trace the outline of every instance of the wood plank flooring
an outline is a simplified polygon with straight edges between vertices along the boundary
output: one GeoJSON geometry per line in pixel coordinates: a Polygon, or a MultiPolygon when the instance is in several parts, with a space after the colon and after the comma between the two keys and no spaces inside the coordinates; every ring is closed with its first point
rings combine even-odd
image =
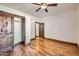
{"type": "Polygon", "coordinates": [[[76,45],[72,44],[69,44],[65,43],[52,40],[39,38],[34,39],[36,40],[32,40],[30,44],[26,46],[25,46],[22,44],[20,44],[14,48],[14,50],[10,52],[1,54],[0,55],[5,55],[18,56],[79,56],[79,49],[76,45]]]}

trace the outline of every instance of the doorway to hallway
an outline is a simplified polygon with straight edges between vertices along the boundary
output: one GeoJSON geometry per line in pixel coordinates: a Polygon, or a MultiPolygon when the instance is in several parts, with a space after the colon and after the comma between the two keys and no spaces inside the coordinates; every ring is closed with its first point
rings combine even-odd
{"type": "Polygon", "coordinates": [[[44,23],[35,22],[35,37],[45,38],[44,37],[44,23]]]}

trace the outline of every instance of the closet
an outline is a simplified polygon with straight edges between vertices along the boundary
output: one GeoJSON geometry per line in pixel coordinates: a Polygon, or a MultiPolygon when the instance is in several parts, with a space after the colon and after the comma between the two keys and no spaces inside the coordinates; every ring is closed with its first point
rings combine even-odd
{"type": "Polygon", "coordinates": [[[1,11],[0,12],[0,52],[6,52],[12,50],[13,50],[14,46],[15,45],[23,41],[25,43],[24,39],[25,41],[25,18],[22,16],[20,16],[9,13],[1,11]]]}

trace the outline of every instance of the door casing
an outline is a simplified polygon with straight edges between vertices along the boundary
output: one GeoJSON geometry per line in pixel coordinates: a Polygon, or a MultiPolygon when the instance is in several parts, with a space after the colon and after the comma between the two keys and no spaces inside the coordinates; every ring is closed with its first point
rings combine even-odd
{"type": "Polygon", "coordinates": [[[44,23],[35,22],[35,37],[39,37],[44,38],[44,23]],[[36,28],[37,30],[36,24],[40,25],[38,26],[39,28],[39,34],[38,35],[40,36],[37,36],[36,32],[36,28]]]}

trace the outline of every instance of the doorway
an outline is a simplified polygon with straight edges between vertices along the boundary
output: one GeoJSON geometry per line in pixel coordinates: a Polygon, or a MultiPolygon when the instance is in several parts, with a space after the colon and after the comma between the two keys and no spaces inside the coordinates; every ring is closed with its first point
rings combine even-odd
{"type": "Polygon", "coordinates": [[[35,22],[35,37],[45,38],[44,37],[44,23],[35,22]]]}
{"type": "Polygon", "coordinates": [[[22,30],[21,23],[21,19],[17,17],[14,17],[14,44],[16,44],[22,41],[21,38],[23,37],[21,36],[22,30]]]}
{"type": "Polygon", "coordinates": [[[14,17],[14,45],[17,45],[19,43],[23,43],[25,46],[25,18],[14,17]]]}

